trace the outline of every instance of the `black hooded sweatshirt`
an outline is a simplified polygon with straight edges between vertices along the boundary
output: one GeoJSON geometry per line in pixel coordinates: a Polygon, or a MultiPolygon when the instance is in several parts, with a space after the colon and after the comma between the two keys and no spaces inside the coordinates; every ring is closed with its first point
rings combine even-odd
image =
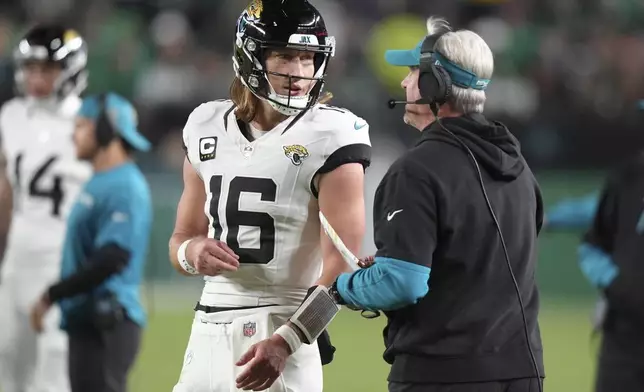
{"type": "MultiPolygon", "coordinates": [[[[526,340],[521,309],[496,227],[486,204],[475,165],[461,144],[435,122],[423,131],[417,145],[392,165],[377,189],[374,204],[374,234],[378,257],[391,258],[430,267],[429,293],[416,304],[387,313],[388,321],[384,334],[386,348],[384,359],[392,365],[389,380],[394,382],[435,383],[485,382],[536,376],[526,340]]],[[[523,300],[529,336],[540,375],[544,376],[540,334],[537,319],[539,302],[535,273],[537,258],[537,237],[542,224],[543,208],[538,184],[520,152],[519,143],[503,124],[489,121],[481,114],[471,114],[460,117],[442,119],[441,123],[461,140],[476,157],[487,193],[503,233],[513,272],[523,300]]]]}

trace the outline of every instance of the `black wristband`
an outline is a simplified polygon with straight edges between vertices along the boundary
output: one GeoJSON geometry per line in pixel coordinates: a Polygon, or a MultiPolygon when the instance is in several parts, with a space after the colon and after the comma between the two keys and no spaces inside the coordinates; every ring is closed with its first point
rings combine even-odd
{"type": "Polygon", "coordinates": [[[335,301],[337,304],[342,305],[346,305],[346,303],[339,293],[337,289],[337,279],[336,279],[331,286],[328,291],[331,296],[335,301]]]}

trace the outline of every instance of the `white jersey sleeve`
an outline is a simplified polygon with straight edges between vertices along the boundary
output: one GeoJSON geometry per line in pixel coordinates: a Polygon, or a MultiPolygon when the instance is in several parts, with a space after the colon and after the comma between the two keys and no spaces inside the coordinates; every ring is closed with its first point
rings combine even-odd
{"type": "Polygon", "coordinates": [[[10,115],[11,109],[7,109],[15,104],[15,99],[7,102],[0,107],[0,160],[2,160],[2,164],[0,167],[4,167],[7,163],[7,159],[6,142],[7,138],[5,134],[7,131],[7,127],[3,125],[10,121],[10,115]]]}
{"type": "Polygon", "coordinates": [[[5,170],[11,186],[16,187],[14,175],[20,171],[15,166],[16,160],[19,160],[15,141],[16,135],[12,134],[12,124],[19,123],[19,116],[15,113],[19,113],[21,104],[19,99],[15,98],[4,103],[0,109],[0,156],[3,164],[1,165],[5,170]]]}
{"type": "MultiPolygon", "coordinates": [[[[220,117],[223,121],[227,121],[227,115],[235,107],[231,100],[218,100],[204,103],[200,105],[192,111],[182,131],[183,147],[186,157],[199,176],[201,176],[200,166],[201,162],[214,159],[217,148],[217,136],[212,136],[200,137],[194,129],[211,120],[216,116],[220,117]]],[[[223,129],[225,132],[225,125],[222,124],[223,129]]]]}
{"type": "Polygon", "coordinates": [[[321,128],[325,139],[324,147],[318,152],[323,155],[317,158],[318,165],[311,178],[311,190],[317,198],[317,189],[315,182],[318,175],[330,172],[342,165],[350,163],[361,163],[365,169],[371,164],[371,146],[369,134],[369,125],[367,121],[346,109],[327,105],[317,105],[314,109],[312,121],[323,124],[321,128]]]}

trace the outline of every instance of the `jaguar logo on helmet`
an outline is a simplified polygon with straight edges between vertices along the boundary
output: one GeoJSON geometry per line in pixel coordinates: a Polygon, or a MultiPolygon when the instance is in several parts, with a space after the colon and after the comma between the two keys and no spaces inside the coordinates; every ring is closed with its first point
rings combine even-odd
{"type": "Polygon", "coordinates": [[[263,5],[262,0],[252,0],[248,7],[246,11],[249,17],[255,19],[259,19],[263,10],[263,5]]]}

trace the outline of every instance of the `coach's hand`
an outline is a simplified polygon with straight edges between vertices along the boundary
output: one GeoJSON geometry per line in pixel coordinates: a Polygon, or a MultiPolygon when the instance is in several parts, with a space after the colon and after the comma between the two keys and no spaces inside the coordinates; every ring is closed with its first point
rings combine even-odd
{"type": "Polygon", "coordinates": [[[278,335],[274,335],[270,338],[262,341],[251,346],[247,352],[240,358],[236,365],[241,366],[248,364],[245,370],[237,377],[236,381],[238,389],[258,391],[262,391],[268,389],[280,375],[284,369],[287,359],[290,354],[290,348],[284,339],[278,335]]]}
{"type": "Polygon", "coordinates": [[[200,238],[192,241],[187,245],[186,254],[187,259],[192,261],[196,270],[201,274],[207,276],[215,276],[226,271],[236,271],[239,266],[239,256],[224,242],[209,238],[200,238]]]}

